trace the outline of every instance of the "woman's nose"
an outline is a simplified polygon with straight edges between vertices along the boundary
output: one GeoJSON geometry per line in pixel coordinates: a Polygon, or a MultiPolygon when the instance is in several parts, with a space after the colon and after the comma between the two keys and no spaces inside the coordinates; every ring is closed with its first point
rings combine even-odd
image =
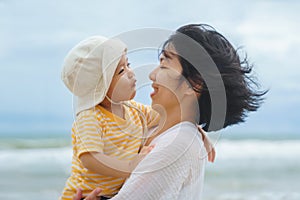
{"type": "Polygon", "coordinates": [[[150,71],[149,78],[150,80],[155,81],[156,79],[156,75],[158,67],[156,67],[151,73],[150,71]]]}

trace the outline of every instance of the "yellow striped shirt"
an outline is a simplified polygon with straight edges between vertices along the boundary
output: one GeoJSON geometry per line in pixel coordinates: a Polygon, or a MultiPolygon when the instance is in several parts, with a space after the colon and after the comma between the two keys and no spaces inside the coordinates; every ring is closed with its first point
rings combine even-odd
{"type": "Polygon", "coordinates": [[[99,105],[92,109],[83,111],[77,116],[72,128],[72,143],[73,147],[72,168],[71,174],[66,183],[61,199],[65,200],[73,198],[77,188],[81,188],[83,191],[83,196],[85,196],[98,186],[102,189],[101,195],[111,197],[118,193],[124,182],[125,178],[110,177],[95,173],[90,171],[83,166],[79,158],[81,154],[88,152],[100,152],[113,157],[116,157],[123,160],[130,160],[138,153],[142,140],[142,125],[152,126],[158,123],[158,114],[149,107],[133,101],[129,101],[128,104],[137,108],[142,112],[145,117],[146,122],[142,122],[143,119],[140,113],[135,109],[130,107],[124,106],[125,114],[124,112],[125,120],[108,111],[99,105]]]}

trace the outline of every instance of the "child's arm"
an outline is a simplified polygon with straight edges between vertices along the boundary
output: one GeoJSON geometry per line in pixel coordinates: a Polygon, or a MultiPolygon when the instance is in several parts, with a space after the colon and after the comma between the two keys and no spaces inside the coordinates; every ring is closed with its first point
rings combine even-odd
{"type": "Polygon", "coordinates": [[[130,176],[131,173],[137,165],[153,148],[153,146],[144,146],[140,153],[132,160],[130,161],[118,160],[117,158],[111,157],[99,152],[91,152],[83,153],[79,158],[81,161],[84,167],[91,171],[95,172],[102,175],[107,176],[126,178],[130,176]]]}

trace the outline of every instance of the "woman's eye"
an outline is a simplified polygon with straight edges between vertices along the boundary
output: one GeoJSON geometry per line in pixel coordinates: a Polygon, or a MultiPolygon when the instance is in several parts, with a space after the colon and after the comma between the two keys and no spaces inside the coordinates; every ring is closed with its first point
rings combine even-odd
{"type": "Polygon", "coordinates": [[[166,69],[168,68],[164,66],[160,66],[160,69],[166,69]]]}
{"type": "Polygon", "coordinates": [[[131,63],[127,63],[127,67],[130,67],[131,63]]]}

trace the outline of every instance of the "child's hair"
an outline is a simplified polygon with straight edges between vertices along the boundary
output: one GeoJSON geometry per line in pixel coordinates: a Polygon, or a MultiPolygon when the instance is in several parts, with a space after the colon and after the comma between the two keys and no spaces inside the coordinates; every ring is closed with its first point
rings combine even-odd
{"type": "MultiPolygon", "coordinates": [[[[199,124],[206,124],[203,129],[207,131],[214,131],[241,122],[243,123],[248,111],[256,111],[260,106],[267,91],[257,91],[253,86],[258,86],[253,77],[249,75],[252,69],[252,65],[250,65],[246,57],[241,61],[238,52],[223,35],[219,33],[211,26],[203,24],[191,24],[179,28],[175,33],[171,35],[167,41],[163,45],[162,52],[167,51],[168,45],[172,45],[175,49],[183,69],[182,73],[183,77],[187,80],[193,89],[200,94],[198,101],[200,113],[199,124]],[[193,49],[186,46],[182,39],[182,35],[190,38],[199,45],[201,45],[212,60],[220,75],[224,85],[226,97],[226,110],[224,123],[222,127],[210,127],[211,121],[212,110],[211,95],[204,78],[199,68],[202,68],[207,71],[212,66],[194,66],[182,55],[186,55],[186,51],[201,60],[201,52],[197,52],[190,50],[193,49]]],[[[215,90],[220,90],[221,88],[216,87],[215,90]]]]}

